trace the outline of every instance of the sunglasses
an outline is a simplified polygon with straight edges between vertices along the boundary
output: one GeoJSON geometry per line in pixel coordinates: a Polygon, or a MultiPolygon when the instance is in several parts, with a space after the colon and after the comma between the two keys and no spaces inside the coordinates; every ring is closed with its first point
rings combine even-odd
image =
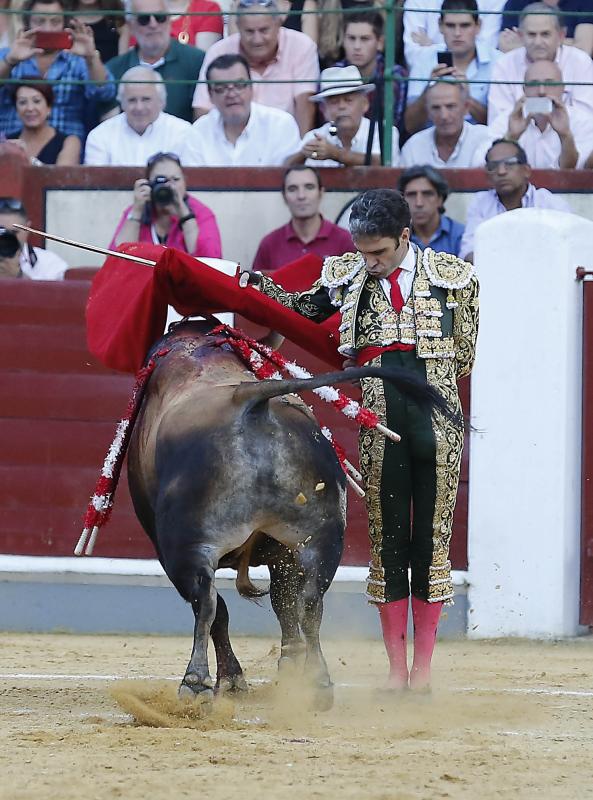
{"type": "Polygon", "coordinates": [[[240,0],[238,7],[241,8],[248,8],[252,7],[257,6],[268,8],[272,7],[277,8],[276,0],[240,0]]]}
{"type": "Polygon", "coordinates": [[[23,203],[19,200],[15,198],[0,198],[0,211],[5,211],[24,212],[24,207],[23,203]]]}
{"type": "Polygon", "coordinates": [[[498,160],[486,161],[485,166],[487,172],[492,173],[496,172],[502,164],[505,168],[517,166],[526,163],[524,159],[523,159],[518,156],[514,156],[503,159],[498,160]]]}
{"type": "Polygon", "coordinates": [[[148,26],[152,17],[156,23],[161,24],[165,23],[168,15],[164,13],[151,13],[149,14],[140,14],[136,15],[135,19],[140,26],[148,26]]]}

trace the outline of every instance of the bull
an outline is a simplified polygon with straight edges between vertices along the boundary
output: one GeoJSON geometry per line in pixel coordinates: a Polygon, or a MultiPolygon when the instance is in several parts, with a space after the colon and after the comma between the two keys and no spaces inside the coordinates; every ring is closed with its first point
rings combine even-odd
{"type": "Polygon", "coordinates": [[[191,605],[195,619],[193,650],[178,693],[210,701],[215,690],[246,689],[244,674],[228,637],[229,609],[215,587],[215,570],[226,567],[237,569],[236,587],[241,595],[252,598],[262,594],[249,580],[248,566],[267,564],[270,575],[269,597],[281,629],[280,667],[293,663],[305,651],[305,673],[312,683],[319,708],[331,707],[334,691],[319,639],[324,595],[333,579],[342,555],[346,515],[346,481],[336,455],[307,406],[291,393],[369,376],[387,378],[424,405],[447,412],[443,399],[433,390],[408,373],[369,367],[328,374],[311,379],[258,381],[228,346],[212,335],[213,321],[183,321],[157,342],[148,357],[165,345],[170,351],[160,359],[149,381],[131,439],[128,456],[128,481],[138,519],[153,543],[163,569],[183,599],[191,605]],[[210,676],[207,650],[209,635],[213,640],[217,664],[216,685],[210,676]]]}

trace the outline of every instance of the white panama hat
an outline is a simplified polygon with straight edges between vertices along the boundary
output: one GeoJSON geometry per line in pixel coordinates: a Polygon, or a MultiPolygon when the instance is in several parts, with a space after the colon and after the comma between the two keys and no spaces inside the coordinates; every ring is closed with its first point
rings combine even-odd
{"type": "Polygon", "coordinates": [[[373,91],[375,87],[373,83],[364,83],[359,70],[355,65],[351,65],[344,67],[330,67],[325,69],[321,72],[320,81],[321,91],[308,99],[314,102],[319,102],[328,97],[359,91],[366,93],[373,91]]]}

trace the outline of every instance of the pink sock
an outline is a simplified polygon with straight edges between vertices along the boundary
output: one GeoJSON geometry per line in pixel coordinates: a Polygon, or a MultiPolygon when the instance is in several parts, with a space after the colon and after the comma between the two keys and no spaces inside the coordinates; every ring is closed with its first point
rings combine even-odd
{"type": "Polygon", "coordinates": [[[439,602],[431,603],[412,596],[412,611],[414,627],[414,655],[412,669],[410,673],[410,688],[424,688],[430,686],[431,662],[436,640],[437,629],[443,603],[439,602]]]}
{"type": "Polygon", "coordinates": [[[396,689],[407,687],[408,683],[407,652],[408,597],[397,601],[378,605],[384,642],[390,664],[389,687],[396,689]]]}

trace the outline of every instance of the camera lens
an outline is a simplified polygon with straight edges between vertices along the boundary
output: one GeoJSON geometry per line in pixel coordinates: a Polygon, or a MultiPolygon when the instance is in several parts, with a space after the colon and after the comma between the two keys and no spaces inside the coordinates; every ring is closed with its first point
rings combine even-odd
{"type": "Polygon", "coordinates": [[[164,206],[173,203],[175,198],[172,188],[166,183],[166,179],[158,178],[152,182],[151,196],[152,202],[156,205],[164,206]]]}
{"type": "Polygon", "coordinates": [[[0,258],[10,258],[14,257],[21,247],[19,242],[15,234],[9,231],[4,228],[0,228],[0,258]]]}

